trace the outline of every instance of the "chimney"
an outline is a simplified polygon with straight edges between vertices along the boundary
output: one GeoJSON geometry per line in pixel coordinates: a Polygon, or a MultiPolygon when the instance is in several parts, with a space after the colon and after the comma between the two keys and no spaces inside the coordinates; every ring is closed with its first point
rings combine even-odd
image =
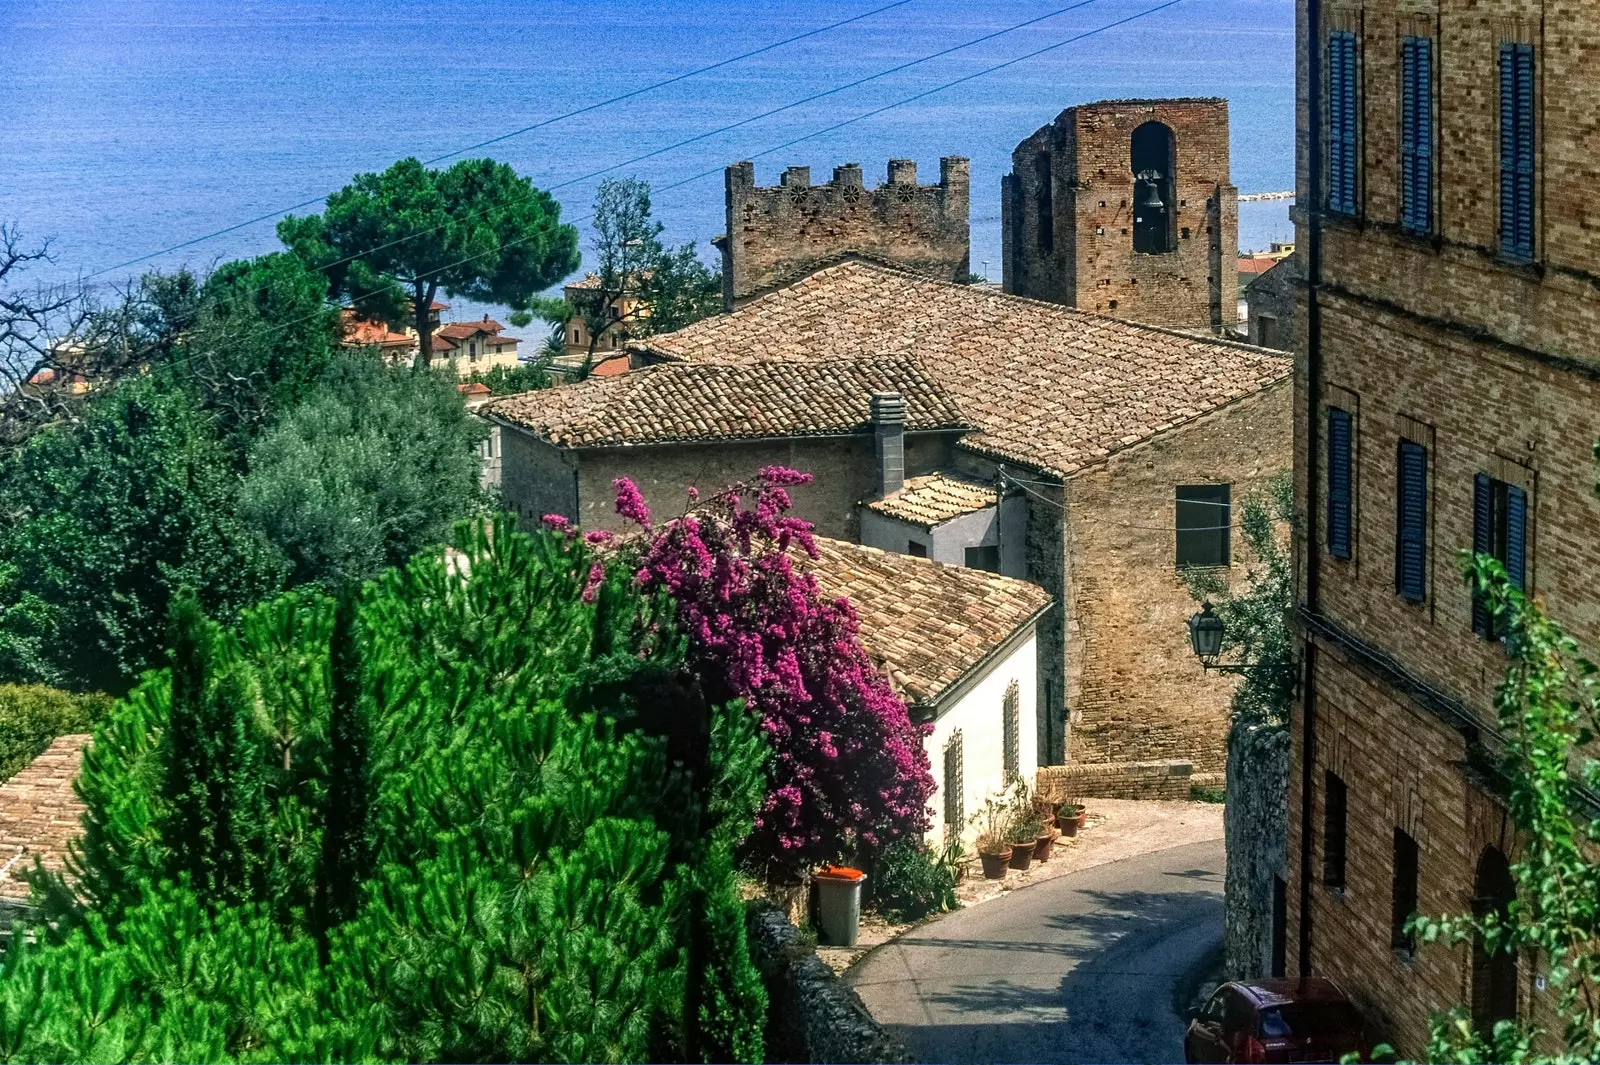
{"type": "Polygon", "coordinates": [[[873,427],[876,447],[878,482],[878,497],[883,498],[897,492],[903,487],[905,476],[904,442],[906,415],[906,404],[902,394],[896,393],[872,393],[870,400],[871,422],[873,427]]]}

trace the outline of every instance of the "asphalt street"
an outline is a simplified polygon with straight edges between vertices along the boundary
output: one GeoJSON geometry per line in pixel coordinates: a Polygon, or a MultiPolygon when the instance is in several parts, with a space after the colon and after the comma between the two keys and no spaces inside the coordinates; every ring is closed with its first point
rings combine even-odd
{"type": "Polygon", "coordinates": [[[1224,843],[1218,840],[1166,849],[1048,880],[922,926],[869,954],[846,975],[877,1020],[905,1041],[919,1061],[927,1063],[1105,1063],[1182,1061],[1182,1037],[1186,1023],[1173,1004],[1178,984],[1220,945],[1223,910],[1224,843]]]}

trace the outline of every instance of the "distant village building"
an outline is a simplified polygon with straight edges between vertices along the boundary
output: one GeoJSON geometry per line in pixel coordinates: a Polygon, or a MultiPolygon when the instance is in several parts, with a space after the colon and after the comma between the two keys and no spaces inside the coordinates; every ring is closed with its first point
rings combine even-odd
{"type": "MultiPolygon", "coordinates": [[[[503,334],[504,326],[486,315],[479,321],[442,323],[439,314],[449,306],[436,301],[429,308],[433,326],[430,365],[437,369],[453,368],[460,377],[465,378],[491,369],[515,367],[519,360],[519,338],[503,334]]],[[[354,311],[347,309],[342,314],[345,347],[376,347],[391,363],[406,364],[416,361],[419,343],[415,329],[408,324],[396,330],[392,324],[359,318],[354,311]]]]}
{"type": "Polygon", "coordinates": [[[1267,348],[1290,350],[1296,335],[1297,321],[1295,309],[1298,283],[1301,276],[1300,257],[1291,255],[1274,263],[1271,267],[1255,277],[1245,298],[1247,309],[1247,337],[1250,343],[1267,348]]]}
{"type": "Polygon", "coordinates": [[[1242,345],[1158,329],[854,260],[825,268],[727,314],[629,345],[641,367],[624,377],[506,398],[485,408],[503,426],[503,490],[527,523],[553,511],[597,527],[615,523],[611,478],[633,476],[658,515],[682,511],[684,485],[713,489],[773,462],[813,472],[817,479],[795,491],[796,510],[829,536],[1037,583],[1062,607],[1038,621],[1038,762],[1100,765],[1095,786],[1114,787],[1139,763],[1167,759],[1208,775],[1222,772],[1229,685],[1205,683],[1182,632],[1194,605],[1178,576],[1179,565],[1239,566],[1231,514],[1240,498],[1290,466],[1288,359],[1242,345]]]}
{"type": "Polygon", "coordinates": [[[1099,102],[1071,107],[1019,144],[1013,153],[1013,171],[1002,180],[1003,275],[1006,292],[1135,321],[1177,328],[1222,331],[1236,322],[1237,190],[1230,181],[1228,102],[1220,99],[1167,99],[1099,102]]]}
{"type": "Polygon", "coordinates": [[[944,157],[938,185],[919,185],[914,160],[890,159],[886,182],[873,189],[865,189],[862,168],[855,162],[836,167],[828,184],[811,185],[810,167],[792,166],[785,170],[777,187],[757,187],[753,162],[739,162],[728,168],[725,175],[726,232],[712,241],[721,252],[725,307],[731,310],[760,295],[806,275],[825,264],[853,256],[893,263],[922,276],[964,283],[970,275],[969,161],[961,157],[944,157]]]}
{"type": "Polygon", "coordinates": [[[798,569],[812,573],[823,596],[848,598],[859,618],[862,645],[908,705],[913,719],[934,725],[924,744],[937,786],[929,840],[936,843],[955,836],[970,844],[979,830],[967,820],[981,808],[985,798],[1003,793],[1012,778],[1037,766],[1037,626],[1055,604],[1045,590],[1021,580],[818,536],[818,559],[801,559],[798,569]]]}

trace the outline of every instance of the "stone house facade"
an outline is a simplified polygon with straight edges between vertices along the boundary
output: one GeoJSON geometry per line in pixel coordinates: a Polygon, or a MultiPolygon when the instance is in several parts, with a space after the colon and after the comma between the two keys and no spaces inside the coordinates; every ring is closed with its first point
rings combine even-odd
{"type": "Polygon", "coordinates": [[[934,726],[923,742],[937,787],[928,840],[936,845],[953,836],[971,844],[979,829],[968,821],[988,797],[1002,793],[1013,777],[1037,765],[1037,624],[1054,605],[1050,596],[1035,585],[984,571],[818,537],[818,558],[800,560],[799,567],[813,575],[822,595],[849,599],[859,618],[862,645],[906,701],[913,719],[934,726]]]}
{"type": "MultiPolygon", "coordinates": [[[[1114,765],[1092,778],[1110,789],[1152,757],[1186,760],[1203,773],[1222,772],[1230,686],[1206,682],[1187,645],[1184,621],[1195,608],[1178,575],[1179,554],[1200,547],[1191,561],[1237,567],[1229,506],[1289,467],[1290,365],[1283,356],[1231,342],[1148,327],[972,286],[937,282],[866,262],[848,262],[827,268],[726,315],[632,344],[636,361],[670,365],[835,365],[873,353],[909,358],[951,399],[966,430],[905,466],[903,483],[877,469],[854,474],[854,485],[876,485],[856,497],[850,538],[898,552],[921,553],[1033,582],[1065,606],[1039,620],[1039,762],[1046,765],[1071,760],[1114,765]]],[[[803,514],[836,524],[847,495],[837,495],[821,515],[803,514]]],[[[834,466],[823,481],[846,483],[834,466]]]]}
{"type": "Polygon", "coordinates": [[[1465,1004],[1481,1027],[1514,1016],[1553,1028],[1543,958],[1487,955],[1478,945],[1415,944],[1398,925],[1408,911],[1441,914],[1500,909],[1516,894],[1507,867],[1519,848],[1500,789],[1479,767],[1492,764],[1503,743],[1491,702],[1507,657],[1458,573],[1456,553],[1476,547],[1499,556],[1586,648],[1600,638],[1600,513],[1592,448],[1600,435],[1600,229],[1592,193],[1600,173],[1591,133],[1600,84],[1587,50],[1600,35],[1600,7],[1584,3],[1547,9],[1517,0],[1442,0],[1421,6],[1298,0],[1299,247],[1306,276],[1296,307],[1296,495],[1306,519],[1298,547],[1298,617],[1305,671],[1291,726],[1285,947],[1287,971],[1335,977],[1403,1057],[1424,1052],[1431,1012],[1465,1004]]]}
{"type": "Polygon", "coordinates": [[[1222,99],[1111,100],[1071,107],[1019,144],[1013,153],[1013,171],[1002,180],[1003,275],[1005,291],[1130,320],[1177,328],[1219,331],[1233,328],[1237,315],[1237,189],[1231,184],[1228,103],[1222,99]]]}
{"type": "Polygon", "coordinates": [[[886,182],[873,189],[865,189],[861,165],[852,162],[835,168],[829,183],[811,185],[810,167],[788,166],[776,187],[756,186],[754,164],[742,161],[727,168],[725,180],[726,231],[712,242],[721,251],[725,307],[730,311],[754,297],[810,273],[824,263],[855,255],[889,262],[932,278],[965,282],[970,274],[969,243],[970,169],[966,158],[946,157],[941,160],[939,184],[918,185],[917,165],[914,160],[890,159],[886,182]]]}
{"type": "Polygon", "coordinates": [[[1299,255],[1292,255],[1281,260],[1254,280],[1245,298],[1247,303],[1247,335],[1249,342],[1258,346],[1288,351],[1296,335],[1295,307],[1297,294],[1297,283],[1303,274],[1299,255]]]}

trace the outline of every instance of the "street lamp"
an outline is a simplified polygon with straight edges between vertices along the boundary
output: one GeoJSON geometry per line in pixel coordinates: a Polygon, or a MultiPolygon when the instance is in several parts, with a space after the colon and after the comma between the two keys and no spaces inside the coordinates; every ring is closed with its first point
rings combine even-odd
{"type": "Polygon", "coordinates": [[[1225,633],[1225,625],[1221,618],[1217,617],[1210,602],[1205,601],[1200,612],[1190,616],[1188,623],[1192,648],[1206,670],[1216,667],[1225,633]]]}

